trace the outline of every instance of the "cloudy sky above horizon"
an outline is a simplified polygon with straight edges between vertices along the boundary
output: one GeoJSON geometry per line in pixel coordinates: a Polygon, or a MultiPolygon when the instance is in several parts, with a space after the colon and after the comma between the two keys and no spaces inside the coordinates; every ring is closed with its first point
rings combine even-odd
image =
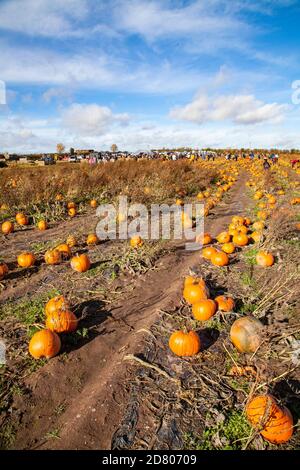
{"type": "Polygon", "coordinates": [[[108,149],[115,142],[120,149],[138,150],[162,147],[192,146],[197,147],[261,147],[300,148],[300,91],[292,88],[292,83],[300,79],[300,29],[300,0],[104,0],[0,0],[0,151],[27,152],[55,151],[56,143],[63,142],[66,147],[108,149]],[[6,85],[6,104],[1,103],[1,81],[6,85]]]}

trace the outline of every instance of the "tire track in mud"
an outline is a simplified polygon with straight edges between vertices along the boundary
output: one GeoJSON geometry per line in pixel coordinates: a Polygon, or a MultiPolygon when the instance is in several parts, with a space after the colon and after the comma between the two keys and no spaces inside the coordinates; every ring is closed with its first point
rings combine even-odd
{"type": "MultiPolygon", "coordinates": [[[[124,385],[130,378],[130,371],[127,363],[123,361],[124,355],[143,350],[143,336],[140,331],[150,328],[157,318],[158,310],[173,309],[181,299],[182,280],[192,266],[199,263],[199,252],[191,252],[185,251],[182,243],[177,246],[176,252],[160,258],[156,264],[157,269],[151,271],[137,280],[134,290],[125,294],[119,302],[111,305],[93,340],[67,354],[67,358],[56,357],[48,364],[29,378],[27,385],[31,395],[24,398],[20,397],[14,404],[14,409],[18,409],[21,420],[14,448],[49,449],[110,449],[112,437],[120,425],[129,402],[128,391],[124,385]],[[50,439],[45,437],[49,431],[59,430],[59,439],[50,439]],[[64,404],[64,411],[59,415],[54,411],[64,404]]],[[[205,219],[205,231],[211,232],[213,236],[224,229],[232,215],[244,213],[248,201],[245,190],[246,173],[242,173],[231,190],[226,196],[226,201],[218,205],[210,216],[205,219]]]]}

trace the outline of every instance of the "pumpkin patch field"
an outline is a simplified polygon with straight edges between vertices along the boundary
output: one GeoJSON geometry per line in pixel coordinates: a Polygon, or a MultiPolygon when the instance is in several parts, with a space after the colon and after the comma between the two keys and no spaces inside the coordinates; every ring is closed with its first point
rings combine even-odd
{"type": "MultiPolygon", "coordinates": [[[[289,166],[290,155],[283,155],[266,173],[260,160],[241,159],[228,161],[220,157],[212,161],[123,160],[95,165],[81,163],[75,166],[63,163],[47,167],[15,168],[0,168],[0,337],[4,358],[0,367],[0,449],[241,450],[287,450],[300,448],[300,335],[299,270],[300,248],[299,173],[289,166]],[[144,204],[150,214],[151,204],[173,205],[179,211],[188,203],[203,203],[204,233],[193,240],[197,249],[186,250],[186,239],[148,239],[141,235],[103,240],[97,230],[99,205],[110,204],[117,208],[119,196],[126,196],[129,203],[144,204]]],[[[182,213],[181,225],[189,230],[195,223],[195,218],[182,213]]],[[[116,220],[119,224],[126,219],[125,214],[117,210],[116,220]]]]}

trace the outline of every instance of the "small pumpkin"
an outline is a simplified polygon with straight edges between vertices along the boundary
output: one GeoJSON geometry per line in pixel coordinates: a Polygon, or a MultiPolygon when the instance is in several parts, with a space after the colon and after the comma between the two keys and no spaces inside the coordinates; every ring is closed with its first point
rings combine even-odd
{"type": "Polygon", "coordinates": [[[208,289],[205,284],[201,283],[195,282],[193,283],[185,286],[183,292],[183,296],[186,301],[187,302],[192,305],[193,304],[200,301],[201,300],[205,300],[209,298],[209,293],[208,289]]]}
{"type": "Polygon", "coordinates": [[[211,261],[213,265],[223,267],[223,266],[227,266],[229,263],[229,258],[227,254],[223,252],[217,251],[213,254],[211,258],[211,261]]]}
{"type": "Polygon", "coordinates": [[[202,253],[203,258],[208,259],[206,260],[211,260],[212,255],[215,253],[216,253],[216,249],[214,247],[211,246],[203,248],[202,253]]]}
{"type": "Polygon", "coordinates": [[[225,232],[222,232],[216,237],[218,242],[223,244],[228,243],[230,242],[231,238],[230,234],[228,232],[224,231],[225,232]]]}
{"type": "Polygon", "coordinates": [[[75,247],[78,243],[75,237],[71,235],[69,235],[66,241],[66,243],[70,248],[75,247]]]}
{"type": "Polygon", "coordinates": [[[238,351],[242,353],[254,353],[260,345],[262,340],[262,336],[263,326],[261,322],[257,319],[253,317],[248,316],[237,319],[234,323],[231,328],[230,333],[230,337],[232,342],[238,351]]]}
{"type": "Polygon", "coordinates": [[[217,309],[217,305],[215,301],[210,299],[205,299],[207,300],[201,300],[197,302],[192,305],[192,312],[195,319],[201,321],[205,321],[209,319],[216,313],[217,309]]]}
{"type": "Polygon", "coordinates": [[[76,208],[73,208],[73,207],[68,210],[68,215],[73,218],[74,217],[75,217],[77,213],[76,208]]]}
{"type": "Polygon", "coordinates": [[[66,259],[67,259],[72,255],[70,247],[67,243],[62,243],[64,244],[59,244],[55,249],[59,251],[60,252],[62,257],[66,259]]]}
{"type": "Polygon", "coordinates": [[[10,233],[14,232],[14,224],[10,221],[6,221],[2,223],[1,229],[3,234],[6,235],[10,234],[10,233]]]}
{"type": "Polygon", "coordinates": [[[143,245],[143,241],[141,237],[138,235],[134,235],[136,236],[132,236],[130,240],[130,246],[133,248],[141,247],[143,245]]]}
{"type": "Polygon", "coordinates": [[[234,236],[233,239],[233,243],[238,246],[245,246],[249,243],[249,239],[247,235],[243,233],[239,233],[239,234],[234,236]]]}
{"type": "Polygon", "coordinates": [[[2,281],[7,273],[8,273],[8,267],[5,262],[0,262],[0,281],[2,281]]]}
{"type": "Polygon", "coordinates": [[[250,238],[255,242],[253,243],[259,243],[262,239],[263,237],[261,233],[256,231],[255,231],[250,234],[250,238]]]}
{"type": "Polygon", "coordinates": [[[79,255],[77,255],[72,258],[70,264],[71,262],[71,265],[72,269],[78,272],[86,272],[90,267],[90,261],[87,255],[83,254],[79,255]]]}
{"type": "Polygon", "coordinates": [[[67,203],[67,208],[70,209],[76,209],[76,203],[72,201],[67,203]]]}
{"type": "Polygon", "coordinates": [[[202,235],[200,235],[196,237],[196,242],[201,244],[202,245],[207,245],[211,243],[212,243],[212,238],[210,234],[209,233],[205,233],[202,235]]]}
{"type": "Polygon", "coordinates": [[[280,406],[272,395],[268,394],[266,395],[258,395],[250,400],[246,407],[246,416],[251,425],[258,429],[262,436],[268,441],[275,444],[281,444],[287,442],[292,437],[293,431],[293,419],[289,410],[285,407],[280,406]]]}
{"type": "Polygon", "coordinates": [[[45,308],[45,312],[46,316],[47,316],[58,311],[63,311],[68,310],[70,309],[69,304],[65,297],[61,295],[52,298],[46,303],[45,308]]]}
{"type": "Polygon", "coordinates": [[[59,264],[62,260],[62,256],[60,251],[56,249],[51,249],[47,250],[44,256],[44,257],[46,264],[51,265],[55,265],[59,264]]]}
{"type": "Polygon", "coordinates": [[[90,206],[93,208],[97,208],[97,201],[94,199],[93,198],[90,202],[90,206]]]}
{"type": "Polygon", "coordinates": [[[16,221],[18,224],[23,226],[28,225],[29,221],[28,217],[23,213],[17,213],[16,216],[16,221]]]}
{"type": "Polygon", "coordinates": [[[274,263],[274,256],[270,253],[264,251],[260,251],[256,256],[256,261],[259,266],[268,267],[272,266],[274,263]]]}
{"type": "Polygon", "coordinates": [[[36,261],[36,259],[33,253],[28,252],[24,252],[20,254],[17,259],[18,265],[25,268],[30,267],[34,265],[36,261]]]}
{"type": "Polygon", "coordinates": [[[45,231],[48,227],[48,225],[46,221],[44,220],[40,220],[37,225],[38,229],[41,231],[45,231]]]}
{"type": "Polygon", "coordinates": [[[29,343],[29,353],[36,359],[44,357],[48,359],[54,357],[59,353],[61,346],[61,342],[59,336],[54,332],[48,329],[43,329],[43,330],[36,332],[31,339],[29,343]]]}
{"type": "Polygon", "coordinates": [[[173,332],[169,340],[169,346],[172,352],[178,356],[183,357],[187,357],[196,355],[200,350],[201,345],[200,343],[200,339],[197,333],[193,331],[190,331],[186,333],[180,330],[173,332]]]}
{"type": "Polygon", "coordinates": [[[257,221],[253,223],[252,227],[254,231],[262,231],[264,229],[265,225],[266,224],[262,221],[257,221]]]}
{"type": "Polygon", "coordinates": [[[95,233],[92,233],[87,236],[87,240],[86,241],[87,245],[95,245],[99,243],[99,241],[100,241],[98,237],[95,233]]]}
{"type": "Polygon", "coordinates": [[[215,297],[215,302],[217,303],[218,307],[218,309],[224,312],[232,312],[235,306],[234,300],[230,297],[227,297],[223,295],[222,295],[215,297]]]}
{"type": "Polygon", "coordinates": [[[72,332],[76,330],[78,324],[78,320],[74,313],[68,310],[58,310],[47,315],[46,322],[46,326],[49,330],[54,331],[58,333],[67,333],[72,332]]]}
{"type": "Polygon", "coordinates": [[[231,242],[227,243],[226,243],[221,246],[222,251],[226,253],[226,254],[230,254],[234,253],[235,249],[235,245],[231,242]]]}
{"type": "Polygon", "coordinates": [[[232,219],[232,223],[236,225],[236,226],[241,225],[245,224],[244,223],[244,217],[240,216],[233,216],[232,219]]]}

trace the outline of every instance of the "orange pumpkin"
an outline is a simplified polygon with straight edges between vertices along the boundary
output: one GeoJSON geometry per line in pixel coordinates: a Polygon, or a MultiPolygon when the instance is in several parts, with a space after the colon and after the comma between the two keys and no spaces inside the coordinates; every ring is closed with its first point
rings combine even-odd
{"type": "Polygon", "coordinates": [[[46,221],[44,220],[40,220],[37,225],[38,229],[41,231],[43,231],[47,229],[48,227],[48,225],[46,221]]]}
{"type": "Polygon", "coordinates": [[[262,231],[264,229],[265,225],[266,224],[262,221],[259,221],[255,222],[252,226],[253,230],[256,231],[262,231]]]}
{"type": "Polygon", "coordinates": [[[233,243],[238,246],[245,246],[249,243],[249,239],[247,235],[243,233],[239,233],[239,234],[234,236],[233,239],[233,243]]]}
{"type": "Polygon", "coordinates": [[[263,327],[262,323],[257,319],[253,317],[247,316],[238,319],[234,322],[231,328],[230,333],[230,337],[232,342],[238,351],[244,353],[254,353],[257,349],[261,343],[262,339],[262,335],[263,327]]]}
{"type": "Polygon", "coordinates": [[[258,211],[257,213],[257,217],[262,220],[263,220],[267,219],[267,215],[268,216],[266,211],[258,211]]]}
{"type": "Polygon", "coordinates": [[[24,252],[20,254],[17,259],[18,265],[25,268],[30,267],[34,265],[36,261],[35,255],[29,252],[24,252]]]}
{"type": "Polygon", "coordinates": [[[16,221],[18,224],[23,226],[28,225],[29,221],[27,216],[25,214],[21,213],[17,213],[16,216],[16,221]]]}
{"type": "Polygon", "coordinates": [[[60,252],[62,257],[66,259],[70,257],[72,253],[71,252],[70,246],[66,243],[61,244],[54,248],[60,252]]]}
{"type": "Polygon", "coordinates": [[[241,216],[233,216],[232,219],[232,223],[238,226],[239,225],[243,225],[244,223],[244,218],[241,216]]]}
{"type": "Polygon", "coordinates": [[[182,331],[173,332],[169,340],[169,346],[172,352],[178,356],[183,357],[193,356],[197,354],[200,350],[201,345],[200,343],[200,339],[197,333],[193,331],[190,331],[186,333],[182,331]]]}
{"type": "Polygon", "coordinates": [[[237,229],[238,233],[247,234],[248,230],[248,228],[244,225],[240,225],[242,226],[238,226],[237,229]]]}
{"type": "Polygon", "coordinates": [[[93,233],[91,234],[89,234],[87,238],[87,242],[86,240],[87,245],[96,245],[100,241],[97,235],[93,233]]]}
{"type": "Polygon", "coordinates": [[[213,254],[211,258],[211,261],[213,265],[223,267],[223,266],[227,266],[229,263],[229,258],[227,254],[223,252],[217,251],[213,254]]]}
{"type": "Polygon", "coordinates": [[[76,209],[76,203],[74,202],[68,202],[67,204],[67,208],[70,209],[76,209]]]}
{"type": "Polygon", "coordinates": [[[233,311],[233,310],[235,306],[234,300],[230,297],[227,297],[223,295],[222,295],[215,297],[215,302],[217,303],[218,307],[218,309],[222,311],[227,312],[233,311]]]}
{"type": "Polygon", "coordinates": [[[202,235],[200,235],[196,237],[196,242],[201,244],[202,245],[206,245],[211,243],[212,242],[212,238],[210,234],[209,233],[205,233],[202,235]]]}
{"type": "Polygon", "coordinates": [[[5,262],[0,262],[0,281],[4,279],[5,276],[8,272],[8,267],[5,262]]]}
{"type": "Polygon", "coordinates": [[[97,201],[94,199],[93,198],[90,202],[90,206],[93,208],[96,208],[97,206],[97,201]]]}
{"type": "Polygon", "coordinates": [[[29,343],[29,353],[36,359],[44,357],[48,359],[53,357],[59,353],[61,346],[61,342],[59,336],[54,332],[48,329],[44,329],[35,333],[31,339],[29,343]]]}
{"type": "Polygon", "coordinates": [[[231,239],[231,237],[229,233],[224,231],[225,232],[222,232],[216,237],[218,242],[223,244],[225,243],[229,243],[231,239]]]}
{"type": "Polygon", "coordinates": [[[77,255],[72,258],[70,264],[71,262],[71,265],[72,269],[78,272],[86,272],[90,267],[90,261],[87,255],[83,254],[79,255],[77,255]]]}
{"type": "Polygon", "coordinates": [[[215,253],[216,253],[216,249],[214,247],[211,246],[203,248],[202,253],[203,258],[208,259],[206,260],[211,260],[212,255],[215,253]]]}
{"type": "Polygon", "coordinates": [[[285,407],[279,406],[274,397],[268,394],[269,395],[258,395],[250,400],[246,407],[246,415],[251,425],[258,429],[262,436],[268,441],[275,444],[281,444],[287,442],[292,437],[293,431],[293,419],[289,410],[285,407]]]}
{"type": "Polygon", "coordinates": [[[75,237],[71,235],[69,235],[66,241],[66,244],[71,248],[77,245],[77,241],[75,237]]]}
{"type": "Polygon", "coordinates": [[[274,257],[271,253],[260,251],[256,256],[256,261],[258,265],[265,267],[269,267],[273,265],[274,263],[274,257]]]}
{"type": "Polygon", "coordinates": [[[197,302],[192,305],[192,312],[195,319],[201,321],[205,321],[209,319],[216,313],[217,309],[217,305],[215,301],[210,299],[205,299],[207,300],[201,300],[197,302]]]}
{"type": "Polygon", "coordinates": [[[131,237],[130,242],[130,246],[133,248],[141,247],[143,245],[143,241],[141,237],[138,235],[134,235],[136,236],[131,237]]]}
{"type": "Polygon", "coordinates": [[[262,234],[256,231],[255,231],[250,234],[250,238],[256,243],[259,243],[262,239],[263,238],[262,234]]]}
{"type": "Polygon", "coordinates": [[[209,292],[207,287],[201,283],[194,282],[193,284],[186,285],[184,288],[183,292],[183,296],[186,301],[191,305],[201,300],[205,300],[209,298],[209,292]]]}
{"type": "Polygon", "coordinates": [[[224,252],[228,254],[230,254],[234,253],[235,249],[235,245],[231,242],[223,244],[221,248],[223,252],[224,252]]]}
{"type": "Polygon", "coordinates": [[[58,202],[63,200],[63,195],[62,194],[58,194],[55,196],[55,200],[58,201],[58,202]]]}
{"type": "Polygon", "coordinates": [[[2,232],[4,235],[8,235],[10,233],[14,232],[14,224],[12,222],[8,221],[4,222],[3,221],[1,228],[2,232]]]}
{"type": "Polygon", "coordinates": [[[46,316],[47,316],[58,311],[62,311],[69,310],[69,304],[65,297],[61,295],[60,295],[51,299],[46,303],[45,308],[45,312],[46,316]]]}
{"type": "Polygon", "coordinates": [[[66,333],[71,332],[76,330],[78,324],[78,320],[76,316],[71,311],[67,310],[58,310],[47,315],[46,322],[46,326],[49,330],[54,331],[58,333],[66,333]]]}
{"type": "Polygon", "coordinates": [[[204,279],[189,275],[189,276],[186,277],[184,281],[184,287],[194,284],[196,284],[200,285],[204,288],[206,288],[206,285],[204,279]]]}
{"type": "Polygon", "coordinates": [[[247,217],[245,217],[244,221],[244,225],[248,227],[249,226],[251,225],[251,219],[247,217]]]}
{"type": "Polygon", "coordinates": [[[55,265],[59,264],[62,260],[62,256],[59,250],[55,249],[51,249],[47,250],[44,256],[44,257],[46,264],[51,265],[55,265]]]}
{"type": "Polygon", "coordinates": [[[68,211],[68,215],[71,217],[75,217],[77,213],[76,210],[76,208],[70,208],[68,211]]]}

